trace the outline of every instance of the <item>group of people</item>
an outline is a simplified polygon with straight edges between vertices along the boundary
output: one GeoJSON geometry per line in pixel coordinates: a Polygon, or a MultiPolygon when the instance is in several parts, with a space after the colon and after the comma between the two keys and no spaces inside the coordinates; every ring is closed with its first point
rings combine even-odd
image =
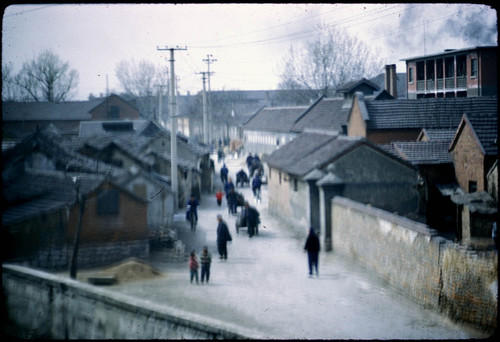
{"type": "MultiPolygon", "coordinates": [[[[203,284],[205,280],[208,285],[210,276],[211,258],[211,254],[208,250],[208,246],[204,246],[202,252],[200,256],[201,270],[201,283],[203,284]]],[[[199,265],[198,260],[196,256],[196,252],[192,251],[190,255],[189,265],[190,273],[190,280],[191,284],[195,278],[196,284],[199,284],[198,273],[199,265]]]]}
{"type": "MultiPolygon", "coordinates": [[[[201,284],[205,282],[208,284],[210,276],[210,269],[212,258],[207,246],[204,246],[198,262],[197,256],[195,251],[191,252],[189,263],[190,275],[190,282],[195,281],[198,285],[198,271],[201,263],[201,284]]],[[[238,204],[238,196],[228,172],[227,166],[224,163],[219,174],[225,190],[219,189],[215,195],[218,207],[221,206],[224,194],[226,197],[230,214],[236,214],[236,208],[238,204]]],[[[309,276],[313,276],[313,270],[318,276],[318,259],[320,248],[320,243],[319,238],[311,226],[304,248],[308,255],[309,276]]],[[[227,245],[232,239],[227,223],[223,220],[222,215],[218,213],[217,218],[218,223],[217,228],[217,251],[221,260],[227,260],[228,254],[227,245]]],[[[249,154],[246,160],[251,175],[257,170],[252,180],[252,191],[256,199],[260,199],[260,193],[262,182],[260,160],[257,155],[253,156],[249,154]]],[[[248,201],[245,201],[241,215],[245,222],[248,229],[249,238],[255,235],[257,227],[260,222],[260,214],[257,209],[249,205],[248,201]]],[[[193,195],[188,202],[188,206],[197,221],[197,207],[200,205],[198,201],[193,195]]]]}

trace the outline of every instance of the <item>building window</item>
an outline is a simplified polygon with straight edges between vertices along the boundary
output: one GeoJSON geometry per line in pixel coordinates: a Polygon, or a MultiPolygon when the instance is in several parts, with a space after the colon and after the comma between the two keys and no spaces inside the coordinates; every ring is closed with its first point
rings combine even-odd
{"type": "Polygon", "coordinates": [[[471,58],[471,77],[473,78],[477,77],[477,59],[473,58],[472,60],[471,58]]]}
{"type": "Polygon", "coordinates": [[[118,214],[119,210],[119,194],[118,190],[107,190],[109,191],[104,191],[97,195],[97,215],[113,215],[118,214]]]}
{"type": "Polygon", "coordinates": [[[116,119],[120,118],[120,108],[117,106],[111,106],[108,114],[108,118],[112,119],[116,119]]]}
{"type": "Polygon", "coordinates": [[[408,81],[411,85],[414,81],[414,72],[413,67],[410,67],[408,70],[408,81]]]}
{"type": "Polygon", "coordinates": [[[477,182],[475,181],[469,181],[468,184],[468,192],[471,193],[476,192],[477,190],[477,182]]]}

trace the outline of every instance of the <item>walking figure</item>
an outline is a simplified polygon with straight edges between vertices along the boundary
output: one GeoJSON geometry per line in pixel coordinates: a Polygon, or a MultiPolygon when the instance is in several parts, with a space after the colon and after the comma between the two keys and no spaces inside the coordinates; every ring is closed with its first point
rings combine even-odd
{"type": "Polygon", "coordinates": [[[253,178],[252,183],[252,188],[255,199],[255,202],[261,202],[261,186],[262,182],[260,176],[261,175],[257,175],[253,178]]]}
{"type": "Polygon", "coordinates": [[[198,205],[199,207],[199,202],[197,198],[192,195],[190,199],[188,200],[187,205],[187,217],[190,222],[191,230],[194,231],[196,230],[196,225],[198,220],[197,209],[198,205]]]}
{"type": "Polygon", "coordinates": [[[305,244],[304,249],[308,254],[309,276],[311,277],[313,273],[313,268],[314,268],[317,276],[319,276],[318,267],[320,246],[320,242],[318,237],[315,232],[313,227],[311,227],[305,244]]]}
{"type": "Polygon", "coordinates": [[[190,283],[192,283],[194,277],[196,280],[196,284],[198,284],[198,263],[196,257],[196,255],[194,251],[192,251],[190,257],[189,263],[190,275],[190,283]]]}
{"type": "Polygon", "coordinates": [[[248,202],[245,202],[244,207],[245,205],[245,210],[244,214],[247,225],[248,233],[249,237],[251,237],[255,234],[257,233],[258,235],[258,226],[260,213],[255,208],[250,206],[248,202]]]}
{"type": "Polygon", "coordinates": [[[227,183],[228,175],[228,169],[224,163],[220,171],[220,175],[223,186],[224,185],[227,183]]]}
{"type": "Polygon", "coordinates": [[[228,228],[227,225],[223,219],[221,214],[218,214],[217,217],[218,222],[217,233],[217,242],[218,250],[220,257],[220,259],[227,259],[227,243],[228,241],[232,241],[232,237],[231,236],[228,228]]]}
{"type": "Polygon", "coordinates": [[[212,253],[208,252],[208,247],[204,246],[200,257],[201,267],[201,283],[203,284],[206,277],[206,282],[208,285],[210,274],[211,258],[211,254],[212,253]]]}

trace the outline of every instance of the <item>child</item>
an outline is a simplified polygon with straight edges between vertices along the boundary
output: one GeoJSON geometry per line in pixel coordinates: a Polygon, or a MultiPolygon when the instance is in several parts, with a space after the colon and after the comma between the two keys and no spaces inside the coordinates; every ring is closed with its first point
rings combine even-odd
{"type": "Polygon", "coordinates": [[[201,281],[202,285],[204,282],[205,276],[206,278],[206,282],[208,285],[210,274],[211,258],[211,254],[208,250],[207,246],[204,246],[203,249],[202,253],[200,257],[201,265],[201,281]]]}
{"type": "Polygon", "coordinates": [[[222,200],[224,194],[223,193],[221,190],[218,190],[217,194],[216,192],[216,197],[217,203],[220,208],[222,200]]]}
{"type": "Polygon", "coordinates": [[[189,263],[190,273],[190,280],[191,284],[193,282],[193,278],[196,278],[196,282],[198,285],[198,263],[196,257],[196,255],[194,251],[192,251],[190,257],[189,263]]]}

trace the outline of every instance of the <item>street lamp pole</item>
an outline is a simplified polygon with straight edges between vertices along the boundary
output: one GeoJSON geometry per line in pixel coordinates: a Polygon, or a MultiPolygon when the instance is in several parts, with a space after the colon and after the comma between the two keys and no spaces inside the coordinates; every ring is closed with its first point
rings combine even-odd
{"type": "Polygon", "coordinates": [[[77,260],[80,241],[80,237],[82,226],[82,222],[85,205],[85,200],[84,196],[80,194],[80,186],[81,182],[80,177],[73,177],[73,181],[76,187],[76,194],[77,202],[79,205],[79,216],[77,230],[75,236],[73,252],[70,269],[70,275],[71,279],[76,279],[77,273],[77,260]]]}

